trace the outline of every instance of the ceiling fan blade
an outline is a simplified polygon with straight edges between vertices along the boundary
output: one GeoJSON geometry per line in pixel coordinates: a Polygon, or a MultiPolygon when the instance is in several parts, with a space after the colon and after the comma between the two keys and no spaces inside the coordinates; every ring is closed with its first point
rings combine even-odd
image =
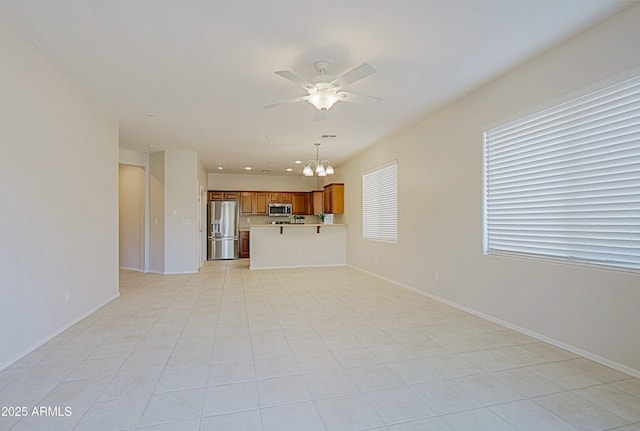
{"type": "Polygon", "coordinates": [[[300,96],[302,97],[293,98],[280,101],[271,103],[263,106],[263,108],[269,109],[280,106],[299,102],[307,100],[309,96],[300,96]]]}
{"type": "Polygon", "coordinates": [[[354,103],[373,104],[381,102],[384,99],[376,97],[357,93],[345,91],[341,91],[337,94],[343,95],[340,100],[347,102],[354,103]]]}
{"type": "Polygon", "coordinates": [[[312,91],[316,88],[313,84],[290,71],[285,70],[281,71],[276,71],[275,73],[280,76],[292,82],[308,91],[312,91]]]}
{"type": "Polygon", "coordinates": [[[364,63],[344,73],[336,78],[330,85],[334,88],[343,88],[348,85],[352,83],[362,79],[376,72],[376,71],[373,67],[366,63],[364,63]]]}

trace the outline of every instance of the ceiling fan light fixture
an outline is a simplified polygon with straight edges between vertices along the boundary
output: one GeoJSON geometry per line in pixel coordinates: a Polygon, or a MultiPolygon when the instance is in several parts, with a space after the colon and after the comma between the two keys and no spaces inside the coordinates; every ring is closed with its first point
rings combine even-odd
{"type": "Polygon", "coordinates": [[[308,96],[308,100],[316,109],[321,110],[328,110],[339,100],[339,96],[333,92],[314,92],[308,96]]]}
{"type": "MultiPolygon", "coordinates": [[[[336,77],[328,73],[330,63],[326,61],[320,61],[315,63],[315,68],[318,74],[307,80],[288,70],[282,70],[274,72],[279,76],[306,90],[307,95],[292,98],[268,104],[263,106],[266,110],[283,105],[305,101],[311,104],[319,111],[328,111],[337,101],[346,101],[354,103],[367,103],[378,102],[383,99],[370,96],[344,91],[345,87],[370,75],[375,73],[375,69],[368,64],[364,63],[336,77]]],[[[317,120],[322,118],[316,116],[317,120]]]]}

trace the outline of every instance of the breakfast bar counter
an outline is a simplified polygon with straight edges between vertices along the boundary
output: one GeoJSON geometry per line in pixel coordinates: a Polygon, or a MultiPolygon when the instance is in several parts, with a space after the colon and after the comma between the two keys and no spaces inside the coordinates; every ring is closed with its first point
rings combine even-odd
{"type": "Polygon", "coordinates": [[[266,224],[262,225],[250,225],[250,269],[267,269],[324,266],[337,266],[346,265],[346,232],[347,226],[343,224],[266,224]]]}

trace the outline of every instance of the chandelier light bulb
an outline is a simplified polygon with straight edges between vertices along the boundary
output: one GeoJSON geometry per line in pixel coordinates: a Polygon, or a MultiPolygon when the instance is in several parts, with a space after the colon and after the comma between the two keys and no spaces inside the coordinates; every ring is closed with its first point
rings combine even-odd
{"type": "Polygon", "coordinates": [[[303,175],[306,176],[313,176],[313,172],[312,168],[308,165],[307,164],[303,170],[303,175]]]}

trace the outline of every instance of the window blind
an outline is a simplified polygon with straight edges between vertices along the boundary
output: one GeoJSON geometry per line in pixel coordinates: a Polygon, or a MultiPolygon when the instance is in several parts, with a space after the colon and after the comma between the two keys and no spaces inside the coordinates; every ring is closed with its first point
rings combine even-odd
{"type": "Polygon", "coordinates": [[[397,163],[396,161],[370,172],[363,174],[362,178],[363,200],[363,238],[367,239],[390,242],[397,242],[397,163]]]}
{"type": "Polygon", "coordinates": [[[484,132],[485,253],[503,252],[550,257],[640,270],[640,76],[636,76],[520,119],[484,132]]]}

